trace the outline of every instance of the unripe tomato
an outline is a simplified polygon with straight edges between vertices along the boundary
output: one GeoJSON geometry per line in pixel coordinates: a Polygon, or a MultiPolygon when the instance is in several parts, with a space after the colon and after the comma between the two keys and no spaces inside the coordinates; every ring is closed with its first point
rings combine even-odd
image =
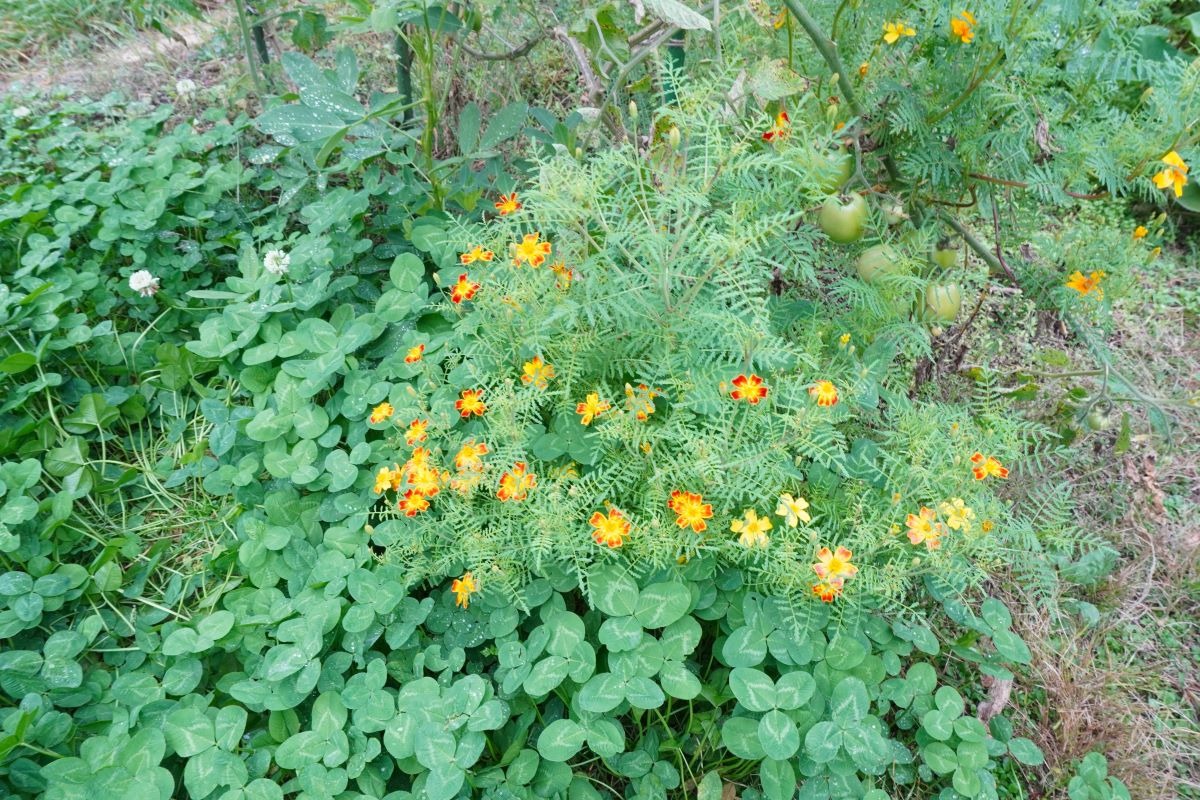
{"type": "Polygon", "coordinates": [[[909,218],[902,205],[898,203],[892,203],[884,207],[883,212],[886,223],[890,226],[895,225],[909,218]]]}
{"type": "Polygon", "coordinates": [[[854,166],[854,156],[848,152],[845,146],[841,146],[836,150],[818,159],[816,168],[819,188],[828,193],[835,192],[845,185],[852,175],[854,166]]]}
{"type": "Polygon", "coordinates": [[[951,323],[956,319],[961,310],[962,302],[961,290],[958,284],[932,284],[926,287],[925,294],[925,306],[927,315],[932,319],[944,323],[951,323]]]}
{"type": "Polygon", "coordinates": [[[1103,431],[1111,427],[1112,421],[1110,416],[1097,408],[1093,408],[1088,414],[1086,418],[1087,427],[1092,431],[1103,431]]]}
{"type": "Polygon", "coordinates": [[[900,257],[896,250],[889,245],[879,244],[868,248],[862,252],[856,262],[856,271],[861,279],[869,283],[873,282],[879,275],[895,273],[900,269],[900,257]]]}
{"type": "Polygon", "coordinates": [[[958,250],[950,246],[948,242],[944,242],[938,244],[933,251],[932,256],[932,260],[934,264],[944,269],[950,269],[957,265],[958,259],[958,250]]]}
{"type": "Polygon", "coordinates": [[[819,218],[820,227],[833,241],[844,244],[856,241],[863,235],[868,214],[867,203],[861,195],[853,194],[844,200],[837,198],[832,198],[823,205],[819,218]]]}

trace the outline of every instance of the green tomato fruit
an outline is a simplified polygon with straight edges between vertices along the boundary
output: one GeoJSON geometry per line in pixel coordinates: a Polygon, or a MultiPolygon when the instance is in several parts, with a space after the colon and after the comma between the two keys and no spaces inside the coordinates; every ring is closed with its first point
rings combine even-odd
{"type": "Polygon", "coordinates": [[[956,319],[961,310],[962,302],[962,293],[958,284],[930,284],[925,291],[925,304],[927,315],[932,319],[942,323],[951,323],[956,319]]]}
{"type": "Polygon", "coordinates": [[[879,275],[897,273],[900,268],[900,255],[895,249],[888,245],[880,244],[868,248],[862,252],[856,262],[856,271],[859,277],[866,282],[872,283],[879,275]]]}
{"type": "Polygon", "coordinates": [[[958,250],[948,245],[939,244],[933,251],[932,256],[932,262],[936,265],[944,269],[950,269],[957,265],[958,259],[958,250]]]}
{"type": "Polygon", "coordinates": [[[847,183],[853,173],[854,163],[854,156],[843,146],[819,159],[816,167],[819,188],[828,193],[834,193],[847,183]]]}
{"type": "Polygon", "coordinates": [[[866,201],[862,196],[855,194],[849,196],[844,202],[839,198],[832,198],[824,204],[820,212],[819,223],[823,231],[835,242],[846,244],[856,241],[862,237],[864,232],[868,213],[866,201]]]}
{"type": "Polygon", "coordinates": [[[1086,418],[1087,427],[1092,431],[1097,432],[1107,430],[1112,424],[1112,420],[1110,416],[1099,409],[1093,408],[1088,414],[1086,418]]]}
{"type": "Polygon", "coordinates": [[[884,207],[883,212],[886,223],[890,226],[895,225],[909,218],[902,205],[898,203],[893,203],[884,207]]]}

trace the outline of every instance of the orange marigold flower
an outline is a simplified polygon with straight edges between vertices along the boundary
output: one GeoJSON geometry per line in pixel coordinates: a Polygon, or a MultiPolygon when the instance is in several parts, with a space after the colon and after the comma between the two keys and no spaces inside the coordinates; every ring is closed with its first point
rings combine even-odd
{"type": "Polygon", "coordinates": [[[398,503],[398,508],[408,517],[414,517],[430,508],[430,504],[427,497],[423,494],[415,489],[408,489],[398,503]]]}
{"type": "Polygon", "coordinates": [[[940,548],[941,538],[945,531],[944,526],[936,522],[937,516],[934,510],[923,506],[917,514],[909,514],[906,519],[906,524],[908,528],[907,537],[913,545],[925,544],[928,550],[940,548]]]}
{"type": "Polygon", "coordinates": [[[975,36],[974,27],[977,23],[976,19],[969,11],[963,10],[959,17],[950,19],[950,25],[952,36],[956,37],[964,44],[971,43],[975,36]]]}
{"type": "Polygon", "coordinates": [[[502,216],[514,213],[522,208],[522,204],[518,200],[518,194],[514,192],[507,195],[500,195],[499,200],[494,203],[494,206],[502,216]]]}
{"type": "Polygon", "coordinates": [[[473,439],[464,442],[454,459],[455,466],[458,471],[477,471],[482,469],[483,465],[481,457],[489,452],[488,444],[482,442],[476,443],[473,439]]]}
{"type": "Polygon", "coordinates": [[[416,363],[422,360],[425,349],[425,344],[418,344],[408,349],[407,353],[404,359],[405,363],[411,364],[416,363]]]}
{"type": "Polygon", "coordinates": [[[816,596],[826,603],[830,603],[842,593],[843,585],[839,583],[830,583],[822,582],[813,585],[812,589],[815,596],[816,596]]]}
{"type": "Polygon", "coordinates": [[[527,471],[527,466],[525,462],[515,462],[511,471],[506,471],[501,475],[499,488],[496,496],[502,501],[522,501],[526,499],[530,489],[536,488],[537,484],[535,475],[527,471]]]}
{"type": "Polygon", "coordinates": [[[741,374],[733,379],[732,383],[735,388],[729,394],[735,400],[744,400],[756,406],[768,393],[768,389],[764,384],[761,377],[754,374],[748,375],[741,374]]]}
{"type": "Polygon", "coordinates": [[[410,446],[427,439],[427,433],[430,422],[428,419],[423,420],[417,419],[412,420],[405,433],[406,443],[410,446]]]}
{"type": "Polygon", "coordinates": [[[470,251],[460,254],[460,264],[467,265],[480,261],[492,262],[494,255],[493,251],[485,249],[476,244],[470,251]]]}
{"type": "Polygon", "coordinates": [[[455,402],[455,408],[459,411],[462,418],[468,418],[472,415],[481,416],[486,412],[487,406],[482,400],[483,390],[477,389],[466,389],[461,392],[460,399],[455,402]]]}
{"type": "Polygon", "coordinates": [[[463,273],[459,275],[457,282],[451,288],[451,299],[454,304],[461,304],[462,302],[472,300],[475,295],[480,288],[480,284],[470,281],[467,273],[463,273]]]}
{"type": "Polygon", "coordinates": [[[654,399],[659,395],[656,391],[651,389],[644,384],[639,384],[636,391],[628,382],[625,386],[626,404],[626,409],[635,413],[635,418],[639,421],[646,421],[655,410],[654,399]]]}
{"type": "Polygon", "coordinates": [[[592,536],[596,543],[614,549],[621,547],[630,536],[631,524],[623,515],[621,511],[612,507],[606,515],[598,511],[593,514],[588,523],[593,527],[592,536]]]}
{"type": "Polygon", "coordinates": [[[713,513],[711,504],[704,503],[701,494],[676,490],[672,494],[668,504],[669,508],[677,514],[676,524],[681,528],[691,527],[695,533],[702,533],[707,527],[705,520],[712,518],[713,513]]]}
{"type": "Polygon", "coordinates": [[[867,77],[869,70],[869,62],[863,62],[859,65],[858,72],[859,76],[864,79],[867,77]]]}
{"type": "Polygon", "coordinates": [[[610,410],[610,404],[605,401],[600,401],[598,393],[592,393],[588,394],[583,402],[578,403],[576,407],[576,413],[581,416],[581,424],[585,426],[590,425],[595,418],[604,412],[610,410]]]}
{"type": "Polygon", "coordinates": [[[407,474],[407,484],[411,486],[413,491],[419,492],[430,499],[440,492],[441,476],[437,470],[428,466],[418,466],[409,470],[407,474]]]}
{"type": "Polygon", "coordinates": [[[374,490],[374,494],[380,494],[392,487],[393,479],[392,470],[385,466],[380,468],[375,477],[374,490]]]}
{"type": "Polygon", "coordinates": [[[983,533],[990,533],[994,528],[994,524],[992,520],[988,519],[989,520],[984,520],[981,524],[981,529],[983,533]]]}
{"type": "Polygon", "coordinates": [[[466,571],[461,578],[453,580],[451,584],[451,590],[456,596],[456,605],[464,609],[469,606],[469,600],[471,595],[479,592],[479,587],[473,576],[472,572],[466,571]]]}
{"type": "Polygon", "coordinates": [[[1082,297],[1094,293],[1098,299],[1103,299],[1103,290],[1100,284],[1102,280],[1107,274],[1103,271],[1093,271],[1086,277],[1079,271],[1075,271],[1069,277],[1065,285],[1078,292],[1082,297]]]}
{"type": "Polygon", "coordinates": [[[1160,189],[1173,188],[1176,197],[1180,197],[1183,192],[1183,187],[1187,184],[1189,168],[1176,151],[1172,150],[1160,160],[1167,166],[1153,177],[1154,184],[1160,189]]]}
{"type": "Polygon", "coordinates": [[[776,116],[773,125],[766,131],[762,135],[763,141],[772,142],[782,141],[788,137],[790,130],[790,120],[786,110],[781,110],[776,116]]]}
{"type": "Polygon", "coordinates": [[[549,380],[555,377],[555,369],[552,364],[545,363],[539,354],[523,364],[523,373],[520,378],[523,383],[533,385],[539,389],[546,389],[549,380]]]}
{"type": "Polygon", "coordinates": [[[1144,238],[1149,234],[1148,228],[1142,225],[1138,225],[1135,229],[1133,233],[1133,237],[1136,241],[1144,238]]]}
{"type": "Polygon", "coordinates": [[[405,465],[405,472],[418,467],[424,467],[430,465],[430,458],[431,454],[428,448],[421,447],[415,447],[409,458],[405,465]]]}
{"type": "Polygon", "coordinates": [[[1000,461],[990,456],[985,456],[977,451],[971,457],[970,461],[974,465],[972,469],[975,479],[982,480],[990,476],[1005,479],[1009,476],[1009,470],[1002,465],[1000,461]]]}
{"type": "Polygon", "coordinates": [[[820,579],[826,583],[840,585],[848,578],[852,578],[858,573],[858,567],[851,563],[852,551],[844,547],[839,547],[832,551],[827,547],[822,547],[817,553],[817,562],[812,565],[814,571],[820,579]]]}
{"type": "Polygon", "coordinates": [[[512,256],[512,262],[513,266],[519,266],[523,263],[528,263],[532,268],[540,267],[551,253],[551,244],[547,241],[540,241],[540,233],[524,234],[522,242],[511,244],[512,256]]]}
{"type": "Polygon", "coordinates": [[[831,381],[825,380],[818,381],[808,389],[809,394],[814,398],[818,406],[823,407],[831,407],[837,404],[839,398],[837,388],[831,381]]]}
{"type": "Polygon", "coordinates": [[[385,401],[374,408],[369,417],[370,424],[378,424],[388,419],[394,414],[395,410],[391,404],[385,401]]]}

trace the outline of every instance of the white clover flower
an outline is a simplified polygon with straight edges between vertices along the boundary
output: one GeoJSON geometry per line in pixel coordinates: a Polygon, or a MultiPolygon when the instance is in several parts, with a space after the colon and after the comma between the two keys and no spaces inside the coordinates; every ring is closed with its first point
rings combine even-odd
{"type": "Polygon", "coordinates": [[[12,113],[15,118],[22,119],[29,117],[32,112],[28,107],[20,106],[13,109],[12,113]]]}
{"type": "Polygon", "coordinates": [[[188,98],[195,94],[197,86],[192,80],[184,78],[177,81],[175,85],[176,94],[182,98],[188,98]]]}
{"type": "Polygon", "coordinates": [[[289,271],[290,261],[290,255],[284,251],[279,249],[275,249],[267,252],[263,260],[263,267],[270,273],[276,275],[284,275],[289,271]]]}
{"type": "Polygon", "coordinates": [[[154,275],[147,270],[142,269],[135,272],[129,277],[129,285],[131,289],[137,292],[144,297],[149,297],[154,295],[160,289],[159,280],[154,275]]]}

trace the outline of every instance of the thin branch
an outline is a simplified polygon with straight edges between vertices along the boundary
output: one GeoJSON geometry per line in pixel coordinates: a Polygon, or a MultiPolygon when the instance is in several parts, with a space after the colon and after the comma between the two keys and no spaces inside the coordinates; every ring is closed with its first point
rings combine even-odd
{"type": "Polygon", "coordinates": [[[559,26],[552,29],[551,34],[554,38],[567,45],[576,61],[579,68],[581,77],[587,87],[586,97],[590,105],[598,104],[604,93],[601,85],[592,67],[586,51],[583,46],[575,37],[571,36],[563,26],[559,26]]]}
{"type": "Polygon", "coordinates": [[[476,50],[462,41],[460,45],[466,53],[476,59],[486,61],[500,61],[520,58],[528,54],[534,47],[545,39],[544,35],[539,34],[530,38],[523,43],[503,52],[492,53],[476,50]]]}
{"type": "MultiPolygon", "coordinates": [[[[1021,181],[999,178],[981,173],[971,172],[967,176],[983,182],[1014,188],[1028,189],[1031,185],[1021,181]]],[[[1110,195],[1107,191],[1086,194],[1073,192],[1063,187],[1062,191],[1068,196],[1082,200],[1097,200],[1106,198],[1110,195]]]]}
{"type": "Polygon", "coordinates": [[[995,271],[1004,272],[1015,285],[1019,286],[1019,282],[1003,262],[998,259],[979,239],[954,216],[945,212],[940,212],[941,218],[958,233],[969,247],[995,271]]]}

